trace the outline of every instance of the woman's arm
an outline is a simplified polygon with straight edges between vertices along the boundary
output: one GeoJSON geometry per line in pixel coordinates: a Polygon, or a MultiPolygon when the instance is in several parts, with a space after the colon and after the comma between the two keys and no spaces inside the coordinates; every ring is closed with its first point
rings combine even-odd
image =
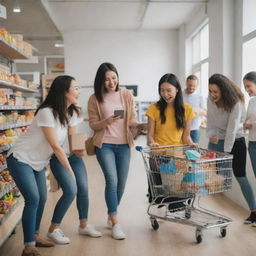
{"type": "Polygon", "coordinates": [[[243,104],[239,102],[233,107],[233,108],[231,112],[230,113],[228,120],[224,142],[224,152],[231,152],[232,149],[235,141],[237,131],[239,130],[241,123],[241,118],[243,111],[243,104]]]}
{"type": "Polygon", "coordinates": [[[196,145],[192,140],[190,136],[190,132],[191,128],[192,120],[188,120],[186,121],[185,122],[185,126],[183,130],[182,138],[183,144],[195,146],[193,145],[196,145]]]}
{"type": "Polygon", "coordinates": [[[100,120],[100,115],[98,111],[98,107],[96,103],[96,100],[92,94],[88,102],[88,109],[89,121],[89,125],[91,129],[96,131],[101,130],[105,128],[109,125],[110,125],[117,120],[121,119],[120,118],[120,116],[114,117],[116,116],[111,116],[105,119],[100,120]]]}
{"type": "Polygon", "coordinates": [[[148,116],[148,121],[147,128],[148,126],[147,138],[147,142],[148,146],[153,147],[159,147],[159,144],[154,141],[155,127],[155,121],[149,117],[148,116]]]}
{"type": "Polygon", "coordinates": [[[72,168],[69,163],[68,159],[64,151],[60,145],[59,144],[57,139],[57,135],[55,129],[52,127],[42,127],[43,132],[46,138],[46,139],[52,148],[56,156],[60,162],[66,169],[72,173],[73,173],[72,168]]]}

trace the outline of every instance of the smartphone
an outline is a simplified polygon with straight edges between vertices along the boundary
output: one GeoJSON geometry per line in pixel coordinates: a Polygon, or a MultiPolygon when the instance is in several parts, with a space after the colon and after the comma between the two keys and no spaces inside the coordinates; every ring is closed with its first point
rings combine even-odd
{"type": "Polygon", "coordinates": [[[114,116],[120,116],[121,119],[125,118],[124,117],[124,110],[114,110],[114,116]]]}

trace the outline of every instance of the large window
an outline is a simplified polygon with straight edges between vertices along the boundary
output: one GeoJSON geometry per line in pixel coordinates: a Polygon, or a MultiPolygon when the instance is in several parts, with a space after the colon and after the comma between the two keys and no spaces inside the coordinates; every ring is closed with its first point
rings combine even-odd
{"type": "MultiPolygon", "coordinates": [[[[255,20],[256,1],[254,0],[244,0],[243,3],[243,72],[243,76],[247,73],[251,71],[256,71],[256,65],[255,61],[256,51],[256,18],[255,20]]],[[[248,94],[244,91],[244,88],[242,85],[242,89],[244,92],[246,97],[246,102],[248,102],[249,98],[248,94]]]]}
{"type": "Polygon", "coordinates": [[[196,75],[199,79],[199,86],[200,94],[205,97],[209,96],[208,95],[208,77],[209,71],[208,73],[209,67],[209,26],[210,25],[206,24],[201,27],[201,28],[196,34],[192,36],[191,41],[191,46],[192,53],[191,57],[192,61],[192,69],[191,67],[192,74],[196,75]]]}

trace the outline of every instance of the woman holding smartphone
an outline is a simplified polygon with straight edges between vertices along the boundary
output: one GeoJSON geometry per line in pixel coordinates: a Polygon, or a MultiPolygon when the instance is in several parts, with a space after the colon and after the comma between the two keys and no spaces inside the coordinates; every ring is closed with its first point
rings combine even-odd
{"type": "Polygon", "coordinates": [[[142,124],[138,123],[136,119],[135,104],[132,94],[127,90],[119,87],[119,79],[117,70],[113,64],[109,63],[102,63],[99,67],[97,71],[94,83],[94,94],[90,96],[88,103],[89,125],[94,131],[94,144],[96,148],[96,157],[101,167],[106,181],[105,192],[105,199],[108,210],[108,225],[112,230],[112,238],[120,240],[126,237],[118,222],[117,213],[117,209],[120,203],[124,191],[128,173],[131,154],[130,146],[133,146],[133,136],[131,130],[133,128],[142,128],[142,124]]]}

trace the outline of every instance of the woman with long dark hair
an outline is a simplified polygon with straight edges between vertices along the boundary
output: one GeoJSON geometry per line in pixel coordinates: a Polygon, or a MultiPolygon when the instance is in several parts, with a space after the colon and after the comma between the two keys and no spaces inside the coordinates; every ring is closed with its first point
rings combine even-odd
{"type": "MultiPolygon", "coordinates": [[[[189,104],[183,103],[182,90],[178,79],[173,73],[167,73],[159,80],[158,90],[160,98],[159,101],[151,105],[148,109],[146,113],[148,117],[148,127],[147,142],[150,147],[154,147],[176,145],[181,145],[185,144],[190,145],[195,145],[190,136],[190,131],[192,120],[195,116],[192,108],[189,104]]],[[[186,198],[173,198],[166,198],[163,203],[170,203],[168,207],[169,210],[183,209],[186,198]],[[180,201],[176,203],[172,202],[180,201]]],[[[162,184],[161,175],[156,172],[153,178],[157,186],[162,184]]],[[[152,193],[149,185],[148,189],[149,195],[149,202],[152,202],[152,193]]]]}
{"type": "Polygon", "coordinates": [[[245,120],[245,115],[244,96],[239,87],[235,85],[232,81],[222,74],[214,74],[209,79],[209,95],[207,105],[207,135],[209,139],[208,149],[223,152],[230,152],[233,156],[232,166],[234,175],[239,184],[245,199],[251,211],[250,216],[246,219],[244,223],[251,223],[256,221],[254,217],[256,213],[256,203],[254,193],[246,175],[246,145],[244,136],[243,123],[245,120]]]}
{"type": "Polygon", "coordinates": [[[148,117],[148,145],[152,147],[171,145],[183,145],[181,144],[195,145],[191,139],[190,134],[191,121],[195,116],[192,107],[188,104],[183,104],[182,92],[180,84],[178,78],[174,74],[168,73],[161,77],[159,83],[158,90],[160,97],[159,101],[151,105],[148,109],[146,113],[148,117]]]}
{"type": "Polygon", "coordinates": [[[96,156],[104,175],[106,183],[105,192],[105,199],[108,210],[108,227],[112,229],[112,238],[120,240],[126,237],[118,221],[117,212],[125,187],[128,174],[131,152],[131,148],[133,145],[133,135],[131,129],[144,127],[136,120],[135,103],[132,95],[127,89],[119,87],[119,76],[116,68],[113,64],[105,62],[100,65],[96,73],[94,84],[94,93],[89,99],[88,104],[89,124],[93,131],[94,129],[93,143],[96,149],[96,156]]]}
{"type": "Polygon", "coordinates": [[[46,180],[45,173],[45,168],[48,164],[53,153],[64,168],[67,174],[72,177],[73,170],[62,146],[66,138],[69,128],[75,126],[80,122],[79,115],[79,110],[76,105],[78,101],[79,92],[74,78],[69,76],[59,76],[54,80],[47,96],[45,100],[37,110],[31,126],[26,133],[22,134],[12,147],[8,153],[7,164],[9,170],[16,184],[25,200],[25,204],[22,217],[22,222],[24,237],[24,243],[25,247],[21,256],[39,256],[41,255],[36,246],[48,247],[55,245],[51,242],[45,240],[39,236],[39,229],[42,216],[47,196],[46,180]]]}
{"type": "MultiPolygon", "coordinates": [[[[249,140],[248,149],[252,166],[254,172],[255,178],[256,176],[256,110],[255,112],[256,106],[256,72],[252,70],[252,72],[247,73],[243,78],[244,87],[250,97],[250,100],[248,105],[246,119],[244,125],[244,129],[248,130],[249,134],[248,138],[249,140]]],[[[255,228],[256,224],[256,213],[254,212],[251,217],[252,218],[247,221],[248,224],[252,224],[255,228]]]]}

